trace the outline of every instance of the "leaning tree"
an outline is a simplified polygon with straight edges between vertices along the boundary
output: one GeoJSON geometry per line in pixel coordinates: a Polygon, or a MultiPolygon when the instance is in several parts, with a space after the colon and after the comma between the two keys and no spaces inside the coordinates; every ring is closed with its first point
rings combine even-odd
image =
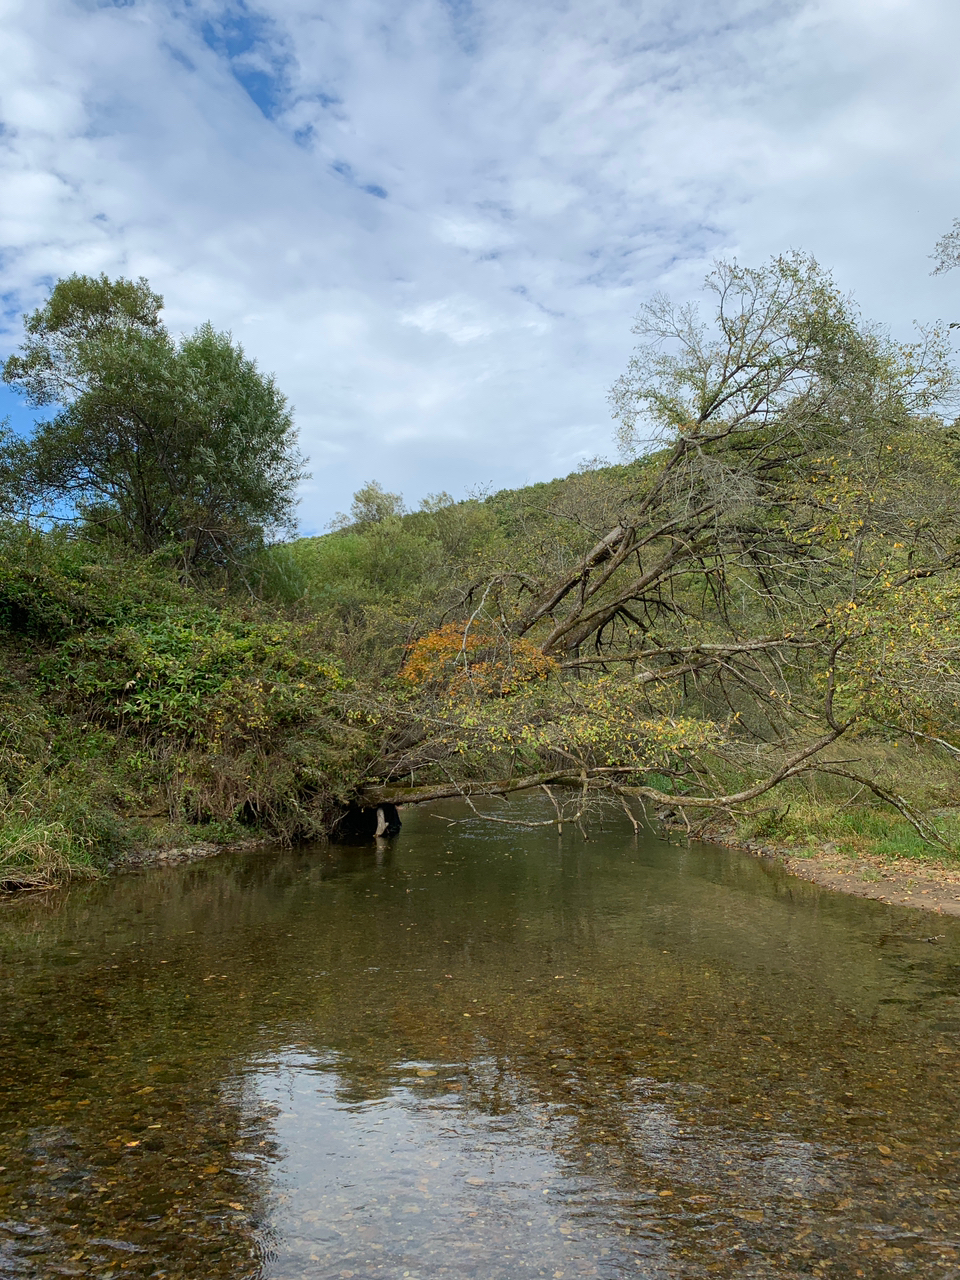
{"type": "Polygon", "coordinates": [[[570,487],[551,517],[569,531],[564,538],[518,537],[501,561],[464,580],[443,621],[416,639],[401,675],[408,692],[392,707],[365,798],[367,803],[500,793],[557,783],[647,800],[685,812],[736,808],[800,773],[818,770],[855,778],[924,826],[899,795],[895,781],[862,772],[830,751],[839,740],[872,734],[913,735],[955,751],[959,722],[960,511],[957,439],[944,416],[954,383],[943,333],[934,329],[905,346],[866,324],[815,261],[797,253],[757,270],[721,263],[707,279],[713,315],[657,297],[643,308],[634,327],[642,342],[611,394],[622,444],[635,463],[570,487]]]}

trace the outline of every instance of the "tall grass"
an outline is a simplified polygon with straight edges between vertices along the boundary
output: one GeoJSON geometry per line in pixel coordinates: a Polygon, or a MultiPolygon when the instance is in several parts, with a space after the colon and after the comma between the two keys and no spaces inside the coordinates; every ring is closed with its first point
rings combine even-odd
{"type": "Polygon", "coordinates": [[[0,814],[0,891],[52,888],[71,879],[99,877],[101,871],[94,863],[89,846],[60,822],[11,814],[0,814]]]}

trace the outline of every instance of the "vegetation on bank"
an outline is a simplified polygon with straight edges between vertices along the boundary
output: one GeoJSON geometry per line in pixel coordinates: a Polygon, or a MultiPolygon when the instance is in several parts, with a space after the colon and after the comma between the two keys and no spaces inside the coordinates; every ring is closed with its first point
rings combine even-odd
{"type": "Polygon", "coordinates": [[[462,794],[470,803],[542,785],[555,802],[557,822],[581,822],[604,802],[700,831],[733,824],[741,836],[799,848],[828,840],[852,851],[948,856],[958,847],[960,524],[960,440],[952,419],[954,376],[943,334],[933,329],[906,347],[867,325],[814,262],[796,254],[756,271],[722,263],[707,282],[711,317],[655,299],[637,320],[641,347],[611,394],[626,461],[587,467],[565,479],[458,502],[439,494],[407,513],[400,498],[371,483],[327,536],[277,543],[302,468],[284,399],[229,338],[207,328],[177,345],[163,333],[157,300],[144,283],[67,280],[28,324],[28,340],[4,376],[59,412],[29,442],[9,441],[0,463],[8,516],[0,531],[0,881],[33,884],[100,869],[134,845],[267,832],[288,840],[328,834],[351,806],[462,794]]]}

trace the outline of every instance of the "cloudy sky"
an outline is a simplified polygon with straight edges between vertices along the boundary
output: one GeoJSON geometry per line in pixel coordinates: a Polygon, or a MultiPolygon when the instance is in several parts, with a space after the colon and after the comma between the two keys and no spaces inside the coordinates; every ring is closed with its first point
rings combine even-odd
{"type": "MultiPolygon", "coordinates": [[[[171,0],[0,0],[0,257],[3,355],[19,342],[19,314],[41,301],[53,279],[73,271],[146,276],[166,297],[168,325],[180,332],[208,319],[234,334],[292,399],[314,475],[302,492],[301,525],[319,531],[365,479],[376,478],[414,504],[427,493],[512,485],[568,472],[586,457],[615,454],[606,392],[630,355],[632,316],[651,291],[692,296],[714,257],[734,255],[751,264],[790,247],[812,251],[859,300],[865,313],[906,336],[913,320],[960,317],[960,271],[931,279],[929,254],[960,211],[960,4],[949,0],[171,0]]],[[[33,419],[4,390],[1,408],[21,427],[33,419]]]]}

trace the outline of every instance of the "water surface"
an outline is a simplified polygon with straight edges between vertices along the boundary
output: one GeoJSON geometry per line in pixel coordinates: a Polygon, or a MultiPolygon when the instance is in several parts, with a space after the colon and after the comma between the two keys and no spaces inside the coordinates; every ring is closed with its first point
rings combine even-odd
{"type": "Polygon", "coordinates": [[[615,818],[591,839],[446,818],[409,812],[400,838],[379,848],[268,851],[145,873],[0,909],[0,1277],[96,1276],[258,1280],[636,1277],[960,1276],[957,1089],[960,1034],[960,921],[832,894],[738,853],[636,837],[615,818]]]}

